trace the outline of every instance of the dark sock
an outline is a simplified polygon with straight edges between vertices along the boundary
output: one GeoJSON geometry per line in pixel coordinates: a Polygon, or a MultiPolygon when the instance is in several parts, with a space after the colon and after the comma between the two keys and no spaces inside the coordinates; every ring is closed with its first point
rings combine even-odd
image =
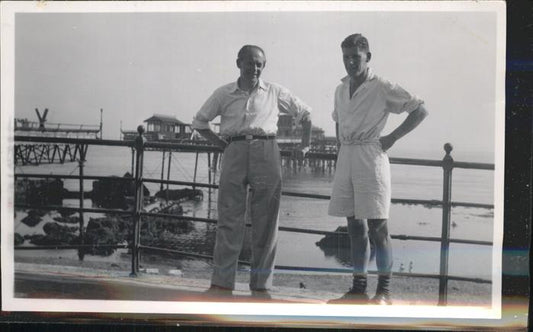
{"type": "Polygon", "coordinates": [[[389,283],[390,285],[390,275],[388,274],[386,275],[379,275],[378,278],[378,283],[377,287],[376,294],[380,294],[384,295],[388,297],[390,296],[389,283]]]}
{"type": "Polygon", "coordinates": [[[367,283],[367,276],[365,275],[355,275],[355,273],[353,277],[352,292],[355,293],[360,294],[364,294],[366,293],[367,283]]]}

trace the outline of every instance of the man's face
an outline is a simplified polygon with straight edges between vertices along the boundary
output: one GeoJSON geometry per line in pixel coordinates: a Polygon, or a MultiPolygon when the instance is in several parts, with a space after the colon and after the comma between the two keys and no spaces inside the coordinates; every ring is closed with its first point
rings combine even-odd
{"type": "Polygon", "coordinates": [[[370,53],[362,50],[357,47],[352,47],[348,48],[342,48],[344,66],[349,76],[354,78],[364,74],[367,68],[367,64],[370,59],[370,53]]]}
{"type": "Polygon", "coordinates": [[[240,70],[240,75],[241,79],[245,80],[254,84],[254,86],[257,82],[265,65],[266,61],[264,54],[260,50],[256,49],[251,49],[243,55],[243,57],[237,60],[237,65],[240,70]]]}

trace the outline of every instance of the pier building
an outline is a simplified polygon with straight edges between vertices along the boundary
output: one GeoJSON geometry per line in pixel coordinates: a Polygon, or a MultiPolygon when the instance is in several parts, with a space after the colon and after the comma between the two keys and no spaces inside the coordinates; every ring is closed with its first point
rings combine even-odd
{"type": "MultiPolygon", "coordinates": [[[[186,140],[190,138],[192,131],[190,124],[185,123],[179,120],[174,116],[159,114],[155,114],[143,121],[146,125],[146,131],[144,134],[145,138],[150,141],[161,141],[186,140]]],[[[134,140],[137,135],[137,130],[121,130],[122,138],[124,140],[134,140]]]]}

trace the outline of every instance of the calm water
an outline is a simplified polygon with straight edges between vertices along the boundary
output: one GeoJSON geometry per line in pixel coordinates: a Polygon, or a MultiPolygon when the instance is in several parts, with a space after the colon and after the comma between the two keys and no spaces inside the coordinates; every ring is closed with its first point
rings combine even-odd
{"type": "MultiPolygon", "coordinates": [[[[349,263],[334,256],[328,256],[315,244],[323,236],[280,232],[277,265],[284,265],[340,268],[349,263]]],[[[435,167],[392,165],[393,198],[442,199],[442,169],[435,167]]],[[[327,216],[328,201],[283,196],[280,213],[280,225],[292,227],[332,231],[345,223],[345,219],[327,216]]],[[[441,208],[426,208],[421,206],[392,204],[389,230],[395,235],[440,236],[442,213],[441,208]]],[[[440,244],[431,242],[394,240],[394,270],[419,273],[439,273],[440,244]]],[[[462,202],[493,203],[493,171],[457,170],[453,174],[452,200],[462,202]]],[[[488,246],[452,245],[450,252],[449,272],[455,275],[491,278],[492,247],[488,246]]],[[[454,208],[452,218],[453,226],[451,232],[452,238],[492,241],[494,221],[493,210],[471,208],[454,208]]],[[[90,146],[84,173],[88,175],[112,175],[121,176],[126,172],[131,172],[131,151],[127,148],[90,146]]],[[[299,172],[284,170],[284,190],[329,195],[332,186],[333,174],[328,172],[313,172],[309,169],[299,172]]],[[[210,254],[214,235],[214,226],[197,223],[194,231],[183,237],[179,250],[199,250],[210,254]]],[[[172,153],[171,180],[194,181],[195,153],[172,153]]],[[[186,215],[216,218],[216,190],[209,193],[206,189],[203,202],[187,202],[183,204],[186,215]]],[[[15,173],[28,173],[79,174],[77,162],[61,165],[49,165],[17,167],[15,173]]],[[[145,157],[144,178],[161,178],[161,152],[146,152],[145,157]]],[[[207,183],[208,179],[206,155],[199,155],[196,181],[207,183]]],[[[66,180],[64,186],[70,190],[78,190],[78,181],[66,180]]],[[[15,230],[20,232],[37,230],[23,230],[26,226],[16,221],[15,230]]],[[[153,195],[159,188],[158,184],[146,184],[153,195]]],[[[482,159],[455,158],[462,161],[487,162],[482,159]]],[[[86,181],[85,188],[91,191],[93,181],[86,181]]],[[[64,201],[64,204],[77,205],[75,201],[64,201]]],[[[17,213],[17,221],[25,214],[17,213]]],[[[405,158],[414,156],[397,155],[405,158]]],[[[164,173],[166,178],[167,169],[165,165],[164,173]]],[[[89,200],[85,206],[91,206],[89,200]]]]}

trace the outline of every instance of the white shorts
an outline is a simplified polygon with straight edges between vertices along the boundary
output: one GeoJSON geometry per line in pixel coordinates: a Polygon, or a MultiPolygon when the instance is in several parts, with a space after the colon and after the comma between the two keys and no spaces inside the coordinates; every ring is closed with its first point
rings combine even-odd
{"type": "Polygon", "coordinates": [[[390,166],[388,156],[382,149],[379,142],[349,145],[341,145],[337,162],[332,193],[328,211],[328,215],[340,217],[354,217],[358,219],[389,219],[391,196],[390,166]]]}

